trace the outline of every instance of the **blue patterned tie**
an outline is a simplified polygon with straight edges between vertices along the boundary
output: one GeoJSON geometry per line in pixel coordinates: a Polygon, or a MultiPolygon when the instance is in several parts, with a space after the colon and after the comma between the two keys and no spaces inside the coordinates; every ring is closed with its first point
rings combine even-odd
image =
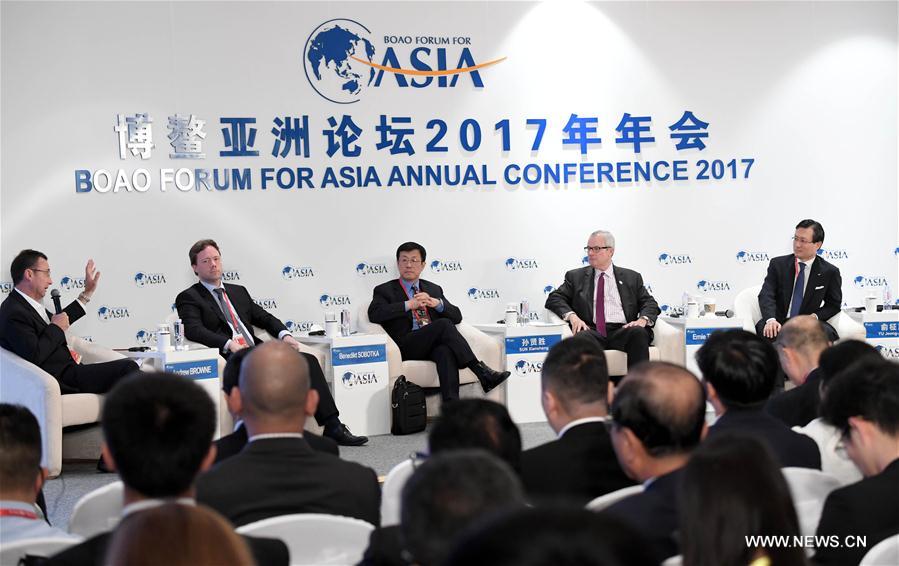
{"type": "Polygon", "coordinates": [[[804,294],[805,276],[804,272],[805,264],[798,261],[799,271],[794,287],[789,317],[791,318],[799,314],[799,312],[803,299],[804,294]]]}

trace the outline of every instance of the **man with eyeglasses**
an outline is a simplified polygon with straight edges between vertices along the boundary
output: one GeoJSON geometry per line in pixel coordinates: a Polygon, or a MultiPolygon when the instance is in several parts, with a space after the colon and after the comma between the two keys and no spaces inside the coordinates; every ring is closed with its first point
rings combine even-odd
{"type": "Polygon", "coordinates": [[[482,361],[478,360],[465,339],[455,327],[462,319],[461,311],[444,296],[442,288],[438,285],[420,278],[426,256],[426,249],[416,242],[407,242],[400,245],[396,252],[397,266],[400,277],[377,286],[373,293],[373,298],[368,310],[369,320],[381,325],[399,347],[403,360],[430,360],[436,363],[442,399],[446,402],[459,399],[459,368],[468,368],[476,375],[486,394],[510,376],[509,371],[499,372],[491,369],[482,361]]]}
{"type": "Polygon", "coordinates": [[[626,351],[628,369],[650,358],[648,349],[653,335],[652,328],[660,312],[659,306],[644,285],[642,277],[638,272],[614,265],[612,260],[615,250],[615,237],[608,231],[598,230],[590,234],[585,250],[589,261],[589,266],[568,271],[561,286],[548,295],[545,307],[567,322],[574,334],[586,332],[592,336],[606,349],[626,351]]]}
{"type": "Polygon", "coordinates": [[[829,341],[834,342],[838,339],[837,331],[826,321],[840,312],[842,301],[841,276],[838,268],[816,254],[824,242],[825,233],[822,225],[815,220],[805,219],[798,223],[792,238],[793,254],[773,258],[770,262],[765,279],[758,297],[761,319],[756,325],[757,334],[773,341],[778,335],[783,324],[790,318],[800,315],[810,315],[820,320],[824,327],[829,341]]]}
{"type": "Polygon", "coordinates": [[[61,313],[53,314],[47,310],[42,303],[48,289],[53,283],[47,256],[39,251],[27,249],[21,251],[12,261],[10,271],[15,288],[0,306],[0,346],[39,367],[54,377],[59,383],[61,393],[106,393],[121,378],[138,369],[137,364],[128,358],[99,363],[81,364],[79,355],[69,348],[65,334],[69,326],[85,314],[85,306],[90,300],[98,284],[100,272],[96,271],[93,260],[88,261],[85,268],[85,289],[61,313]]]}

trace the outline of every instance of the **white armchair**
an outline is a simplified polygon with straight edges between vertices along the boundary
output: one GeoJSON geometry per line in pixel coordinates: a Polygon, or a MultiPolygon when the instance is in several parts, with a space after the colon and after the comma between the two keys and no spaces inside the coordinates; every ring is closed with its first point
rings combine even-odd
{"type": "MultiPolygon", "coordinates": [[[[42,436],[42,465],[48,468],[51,477],[58,476],[61,472],[63,452],[62,427],[98,422],[104,396],[85,393],[61,395],[59,384],[55,378],[37,366],[0,347],[0,398],[5,403],[19,404],[29,408],[38,420],[42,436]]],[[[123,355],[112,350],[89,342],[68,332],[67,341],[70,347],[82,355],[82,363],[88,364],[123,359],[123,355]]]]}
{"type": "MultiPolygon", "coordinates": [[[[758,295],[762,286],[757,285],[742,290],[738,294],[734,303],[735,316],[743,318],[746,323],[743,328],[751,332],[755,332],[755,325],[760,321],[762,316],[758,302],[758,295]]],[[[852,339],[864,341],[866,337],[864,326],[854,320],[845,313],[839,312],[827,321],[836,331],[840,339],[852,339]]]]}
{"type": "MultiPolygon", "coordinates": [[[[675,327],[658,318],[653,329],[653,341],[649,348],[649,360],[654,361],[665,361],[683,365],[685,347],[681,333],[675,327]]],[[[605,354],[610,376],[622,376],[627,374],[627,356],[625,352],[614,350],[606,350],[605,354]]],[[[564,339],[572,336],[570,328],[552,311],[546,310],[547,322],[563,324],[562,338],[564,339]]]]}
{"type": "MultiPolygon", "coordinates": [[[[387,340],[387,359],[391,390],[397,377],[404,375],[410,381],[422,387],[433,388],[439,387],[439,380],[434,362],[415,360],[402,360],[399,348],[388,335],[387,340]]],[[[499,369],[502,363],[501,348],[498,342],[483,332],[464,321],[455,326],[467,341],[476,357],[492,368],[499,369]]],[[[367,312],[370,303],[366,302],[360,305],[358,312],[358,329],[362,332],[373,334],[387,334],[383,327],[369,320],[367,312]]],[[[460,369],[460,385],[479,382],[474,373],[467,369],[460,369]]],[[[500,386],[485,396],[501,402],[504,387],[500,386]]]]}

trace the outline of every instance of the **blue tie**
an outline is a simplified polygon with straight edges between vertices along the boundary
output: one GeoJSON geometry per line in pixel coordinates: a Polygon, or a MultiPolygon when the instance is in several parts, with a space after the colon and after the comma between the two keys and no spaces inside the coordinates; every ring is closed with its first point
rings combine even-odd
{"type": "Polygon", "coordinates": [[[805,280],[804,270],[805,264],[798,261],[799,271],[794,287],[789,317],[791,318],[799,314],[799,311],[803,300],[805,280]]]}

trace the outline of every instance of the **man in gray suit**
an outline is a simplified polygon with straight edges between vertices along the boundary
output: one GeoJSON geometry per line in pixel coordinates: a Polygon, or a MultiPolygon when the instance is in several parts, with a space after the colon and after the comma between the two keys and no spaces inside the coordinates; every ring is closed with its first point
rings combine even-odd
{"type": "Polygon", "coordinates": [[[645,287],[641,275],[635,271],[614,265],[612,261],[615,250],[615,238],[609,231],[597,230],[591,234],[585,247],[590,266],[567,271],[563,284],[548,296],[545,306],[569,324],[573,333],[588,332],[605,348],[627,352],[628,369],[649,358],[648,348],[653,336],[652,328],[660,311],[657,303],[645,287]]]}

